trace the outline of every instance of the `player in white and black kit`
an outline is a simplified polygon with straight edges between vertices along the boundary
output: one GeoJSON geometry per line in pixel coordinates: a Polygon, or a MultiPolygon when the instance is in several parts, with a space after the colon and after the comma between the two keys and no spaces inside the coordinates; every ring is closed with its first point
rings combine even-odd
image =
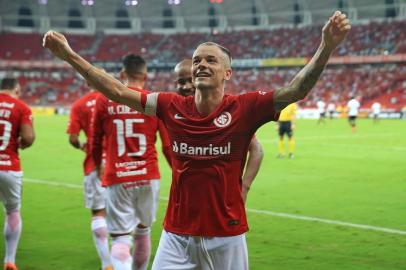
{"type": "Polygon", "coordinates": [[[329,118],[332,119],[334,118],[334,114],[336,110],[335,105],[333,102],[331,102],[327,105],[327,109],[329,116],[329,118]]]}
{"type": "Polygon", "coordinates": [[[348,117],[349,123],[352,128],[352,132],[355,133],[356,133],[357,129],[356,124],[356,120],[358,115],[360,104],[358,100],[354,97],[351,97],[349,102],[347,103],[348,113],[348,117]]]}
{"type": "Polygon", "coordinates": [[[379,116],[381,112],[381,104],[378,102],[374,102],[372,106],[371,107],[373,119],[373,121],[375,124],[379,122],[379,116]]]}
{"type": "Polygon", "coordinates": [[[193,270],[248,270],[248,254],[245,236],[248,227],[243,199],[241,195],[242,175],[249,144],[255,131],[264,124],[278,119],[280,111],[288,105],[306,97],[317,81],[335,48],[343,41],[351,27],[345,15],[337,11],[323,27],[321,43],[316,53],[309,62],[286,87],[273,91],[256,91],[234,96],[224,94],[225,82],[231,79],[232,75],[230,51],[216,43],[208,42],[200,44],[194,52],[192,60],[193,83],[196,87],[195,96],[183,97],[175,93],[164,92],[147,94],[130,90],[117,80],[99,71],[72,50],[62,34],[51,31],[44,36],[44,46],[52,51],[54,55],[66,61],[80,73],[86,80],[103,94],[116,102],[124,104],[140,112],[150,115],[156,115],[167,127],[172,149],[172,182],[168,206],[164,223],[164,228],[152,268],[154,270],[174,269],[193,270]]]}
{"type": "Polygon", "coordinates": [[[323,100],[319,100],[316,105],[317,105],[317,109],[319,114],[318,124],[323,123],[325,123],[325,117],[326,117],[325,113],[325,109],[326,105],[324,101],[323,100]]]}
{"type": "Polygon", "coordinates": [[[23,149],[31,146],[35,139],[31,109],[23,102],[18,99],[20,92],[20,86],[17,80],[13,78],[4,78],[1,83],[0,100],[0,200],[3,204],[6,212],[4,233],[5,247],[4,270],[18,270],[15,261],[16,253],[19,240],[21,234],[22,224],[20,212],[21,203],[22,181],[23,171],[22,173],[18,149],[23,149]]]}

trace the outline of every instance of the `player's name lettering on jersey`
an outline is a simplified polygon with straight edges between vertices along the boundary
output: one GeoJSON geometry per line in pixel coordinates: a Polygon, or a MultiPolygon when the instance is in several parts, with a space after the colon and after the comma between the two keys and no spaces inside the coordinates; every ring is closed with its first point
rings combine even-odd
{"type": "Polygon", "coordinates": [[[125,105],[117,105],[115,106],[108,106],[108,111],[109,115],[124,114],[138,114],[140,113],[136,111],[125,105]]]}
{"type": "Polygon", "coordinates": [[[10,155],[6,154],[0,154],[0,159],[10,159],[10,155]]]}
{"type": "Polygon", "coordinates": [[[87,101],[86,106],[89,107],[94,107],[96,104],[96,99],[91,100],[87,101]]]}
{"type": "Polygon", "coordinates": [[[11,114],[11,111],[9,110],[4,109],[0,109],[0,117],[9,118],[11,114]]]}
{"type": "Polygon", "coordinates": [[[121,171],[117,172],[116,173],[117,177],[123,177],[139,175],[147,174],[147,169],[145,168],[141,170],[130,171],[120,172],[121,171]]]}
{"type": "Polygon", "coordinates": [[[11,108],[9,109],[14,108],[15,104],[15,103],[0,102],[0,107],[11,108]]]}
{"type": "Polygon", "coordinates": [[[208,146],[191,146],[186,143],[179,143],[175,141],[173,143],[173,152],[186,155],[196,155],[205,156],[222,155],[226,155],[231,153],[231,142],[228,142],[227,145],[223,146],[213,146],[213,144],[209,144],[208,146]]]}
{"type": "Polygon", "coordinates": [[[142,166],[146,164],[146,161],[144,160],[140,161],[136,161],[115,163],[115,167],[117,168],[121,168],[126,167],[124,168],[135,167],[142,166]]]}

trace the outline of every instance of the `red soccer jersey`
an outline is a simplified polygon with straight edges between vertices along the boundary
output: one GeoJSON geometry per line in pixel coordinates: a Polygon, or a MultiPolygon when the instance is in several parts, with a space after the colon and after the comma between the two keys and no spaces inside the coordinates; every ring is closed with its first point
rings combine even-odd
{"type": "Polygon", "coordinates": [[[172,146],[172,183],[167,211],[164,223],[165,230],[178,234],[200,236],[230,236],[242,234],[248,230],[245,209],[241,194],[242,188],[242,175],[249,144],[255,132],[260,126],[269,121],[276,121],[280,115],[273,108],[273,92],[254,92],[236,96],[225,95],[221,103],[214,112],[207,116],[202,117],[197,110],[193,97],[185,97],[172,93],[155,93],[147,95],[147,101],[145,107],[146,113],[158,116],[164,123],[167,128],[172,146]]]}
{"type": "Polygon", "coordinates": [[[21,125],[25,124],[28,125],[32,125],[32,113],[30,108],[23,102],[4,93],[0,93],[0,170],[5,171],[9,170],[14,171],[21,171],[20,161],[18,153],[18,148],[19,144],[18,141],[21,125]]]}
{"type": "Polygon", "coordinates": [[[87,142],[85,151],[86,153],[85,159],[83,163],[84,170],[84,174],[87,175],[95,170],[95,164],[92,157],[91,152],[91,130],[92,132],[91,124],[92,116],[95,106],[97,97],[100,95],[98,92],[90,92],[78,100],[73,104],[71,108],[70,119],[68,124],[67,133],[70,134],[79,134],[82,129],[86,136],[87,142]]]}
{"type": "MultiPolygon", "coordinates": [[[[169,139],[163,126],[156,116],[147,116],[136,111],[127,106],[112,101],[101,95],[97,100],[96,104],[96,108],[94,113],[93,153],[96,164],[100,164],[101,160],[101,143],[104,135],[106,146],[106,163],[105,170],[102,181],[103,186],[107,186],[127,182],[134,182],[142,180],[160,179],[160,176],[157,159],[157,154],[155,146],[157,130],[160,132],[163,147],[169,148],[169,139]]],[[[147,93],[145,90],[134,89],[132,90],[147,93]]]]}

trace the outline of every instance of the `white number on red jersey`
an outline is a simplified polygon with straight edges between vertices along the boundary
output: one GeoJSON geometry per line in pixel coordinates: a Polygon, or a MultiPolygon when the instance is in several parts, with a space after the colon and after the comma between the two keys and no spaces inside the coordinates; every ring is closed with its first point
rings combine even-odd
{"type": "Polygon", "coordinates": [[[144,119],[128,119],[124,120],[116,119],[112,122],[116,125],[117,134],[118,156],[123,156],[126,152],[126,147],[125,138],[138,138],[139,142],[139,149],[137,152],[127,153],[128,156],[142,156],[146,151],[147,147],[146,140],[146,136],[141,133],[134,133],[133,129],[133,125],[137,123],[144,123],[144,119]]]}
{"type": "Polygon", "coordinates": [[[2,151],[6,149],[10,141],[12,126],[13,125],[9,122],[4,120],[0,120],[0,125],[4,125],[3,135],[0,136],[0,143],[1,141],[0,147],[0,151],[2,151]]]}

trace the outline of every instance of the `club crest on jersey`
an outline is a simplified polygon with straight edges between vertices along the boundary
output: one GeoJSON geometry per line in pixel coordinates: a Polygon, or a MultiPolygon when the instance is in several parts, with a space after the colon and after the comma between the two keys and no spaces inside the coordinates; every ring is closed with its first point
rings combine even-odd
{"type": "Polygon", "coordinates": [[[232,117],[230,113],[228,112],[222,112],[220,116],[214,119],[213,122],[217,127],[222,128],[227,126],[231,123],[232,119],[232,117]]]}

